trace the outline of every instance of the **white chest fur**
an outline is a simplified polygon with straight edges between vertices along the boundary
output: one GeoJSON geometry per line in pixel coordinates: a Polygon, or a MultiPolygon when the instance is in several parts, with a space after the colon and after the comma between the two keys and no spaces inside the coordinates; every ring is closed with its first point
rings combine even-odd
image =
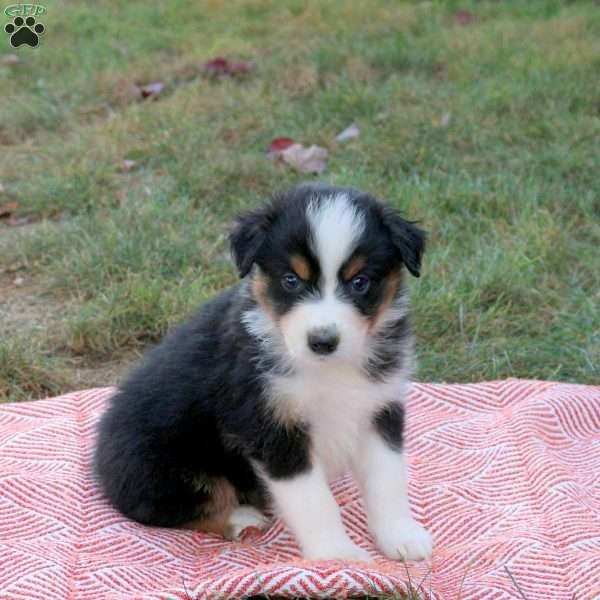
{"type": "Polygon", "coordinates": [[[373,382],[355,369],[336,365],[319,367],[308,367],[290,376],[271,378],[271,406],[277,418],[283,422],[299,419],[308,425],[313,453],[322,464],[330,479],[342,474],[350,465],[360,448],[360,441],[364,436],[366,429],[372,426],[373,415],[390,400],[402,400],[406,392],[406,380],[400,374],[386,383],[373,382]]]}

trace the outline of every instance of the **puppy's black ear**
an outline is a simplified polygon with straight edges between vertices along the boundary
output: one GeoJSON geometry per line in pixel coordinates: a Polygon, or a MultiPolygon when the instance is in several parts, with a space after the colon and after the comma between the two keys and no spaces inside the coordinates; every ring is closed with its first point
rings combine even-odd
{"type": "Polygon", "coordinates": [[[411,222],[404,219],[394,210],[388,207],[384,207],[382,215],[383,222],[389,231],[391,236],[392,241],[398,250],[403,262],[412,275],[419,278],[422,255],[425,249],[426,233],[411,222]]]}
{"type": "Polygon", "coordinates": [[[271,219],[271,211],[269,207],[264,207],[254,211],[244,214],[237,218],[229,238],[231,251],[240,275],[243,278],[249,273],[255,261],[257,255],[266,237],[267,229],[271,219]]]}

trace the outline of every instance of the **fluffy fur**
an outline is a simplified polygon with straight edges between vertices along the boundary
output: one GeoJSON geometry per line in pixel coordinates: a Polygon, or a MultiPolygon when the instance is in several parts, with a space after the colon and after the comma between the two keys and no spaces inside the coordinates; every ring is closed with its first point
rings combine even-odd
{"type": "Polygon", "coordinates": [[[272,505],[289,525],[307,558],[369,558],[368,554],[352,542],[345,531],[328,482],[350,467],[362,489],[370,526],[379,547],[390,558],[422,559],[431,553],[431,537],[411,516],[408,502],[403,446],[404,402],[413,360],[413,341],[407,313],[409,300],[403,281],[406,271],[419,276],[425,233],[370,196],[351,189],[306,184],[293,189],[262,207],[239,218],[231,235],[231,249],[243,281],[205,304],[195,316],[168,336],[118,390],[101,422],[96,454],[96,471],[106,495],[124,514],[144,524],[163,526],[191,526],[233,537],[249,524],[264,525],[263,511],[272,505]]]}

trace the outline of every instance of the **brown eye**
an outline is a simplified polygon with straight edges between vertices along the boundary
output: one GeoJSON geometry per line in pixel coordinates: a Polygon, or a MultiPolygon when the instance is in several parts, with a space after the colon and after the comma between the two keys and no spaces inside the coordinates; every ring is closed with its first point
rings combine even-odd
{"type": "Polygon", "coordinates": [[[354,277],[351,282],[352,290],[355,294],[360,295],[365,294],[368,290],[370,286],[370,282],[369,278],[365,275],[359,275],[354,277]]]}

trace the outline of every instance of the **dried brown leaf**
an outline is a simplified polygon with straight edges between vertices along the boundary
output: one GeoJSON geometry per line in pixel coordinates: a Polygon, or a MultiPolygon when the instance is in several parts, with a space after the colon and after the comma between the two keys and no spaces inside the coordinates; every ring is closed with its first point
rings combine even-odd
{"type": "Polygon", "coordinates": [[[246,61],[231,61],[228,59],[222,57],[218,57],[206,62],[203,67],[206,74],[214,78],[241,76],[247,75],[254,70],[254,64],[246,61]]]}
{"type": "Polygon", "coordinates": [[[121,171],[125,173],[132,171],[137,165],[137,161],[129,159],[125,159],[121,162],[120,169],[121,171]]]}
{"type": "Polygon", "coordinates": [[[8,66],[20,64],[21,60],[19,56],[15,54],[8,54],[4,56],[3,56],[1,60],[1,63],[8,66]]]}
{"type": "Polygon", "coordinates": [[[164,90],[165,84],[161,82],[153,82],[141,86],[137,86],[140,94],[143,99],[151,98],[154,99],[164,90]]]}
{"type": "Polygon", "coordinates": [[[326,167],[328,155],[327,149],[314,145],[306,147],[301,144],[293,144],[281,152],[281,159],[297,171],[305,173],[322,173],[326,167]]]}
{"type": "Polygon", "coordinates": [[[7,218],[11,216],[20,206],[19,202],[15,201],[11,201],[0,205],[0,219],[7,218]]]}
{"type": "Polygon", "coordinates": [[[19,216],[13,215],[8,218],[7,222],[6,222],[8,226],[15,227],[26,225],[37,221],[37,218],[33,215],[25,215],[19,216]]]}
{"type": "Polygon", "coordinates": [[[295,142],[292,138],[286,137],[280,137],[272,140],[267,151],[267,157],[271,159],[275,159],[280,157],[282,152],[294,144],[295,142]]]}
{"type": "Polygon", "coordinates": [[[354,139],[358,138],[360,135],[360,130],[356,124],[353,123],[347,127],[340,133],[335,138],[337,142],[342,143],[354,139]]]}
{"type": "Polygon", "coordinates": [[[466,10],[460,10],[455,13],[454,18],[456,24],[461,26],[465,26],[471,23],[474,19],[474,15],[470,12],[466,10]]]}
{"type": "Polygon", "coordinates": [[[441,127],[446,128],[448,127],[451,121],[451,114],[450,112],[446,112],[441,116],[440,121],[439,123],[441,127]]]}

